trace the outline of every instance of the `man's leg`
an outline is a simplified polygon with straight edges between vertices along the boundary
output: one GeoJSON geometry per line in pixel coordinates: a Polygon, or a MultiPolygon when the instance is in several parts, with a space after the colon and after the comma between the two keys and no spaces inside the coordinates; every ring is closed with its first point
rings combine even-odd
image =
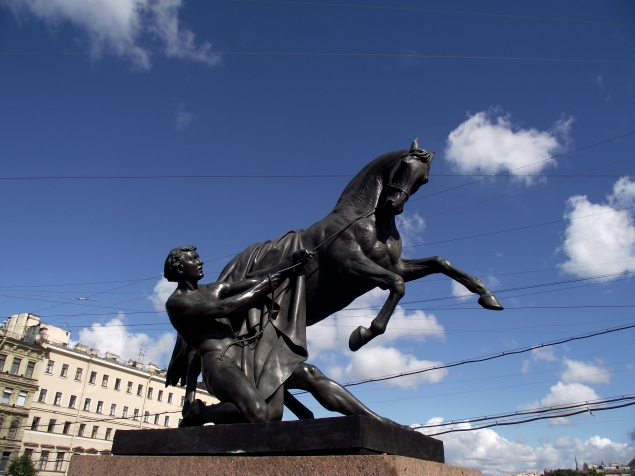
{"type": "Polygon", "coordinates": [[[383,422],[393,422],[376,414],[366,407],[348,391],[338,383],[328,378],[316,367],[310,364],[305,363],[301,363],[296,368],[291,376],[285,383],[286,388],[295,388],[309,391],[323,407],[330,411],[338,412],[347,415],[362,415],[377,419],[383,422]]]}

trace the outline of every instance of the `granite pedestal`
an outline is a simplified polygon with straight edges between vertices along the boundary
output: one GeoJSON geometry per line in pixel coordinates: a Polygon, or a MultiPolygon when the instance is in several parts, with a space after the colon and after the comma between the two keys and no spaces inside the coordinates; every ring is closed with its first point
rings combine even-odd
{"type": "Polygon", "coordinates": [[[227,455],[264,456],[281,455],[290,456],[373,455],[390,454],[440,463],[444,463],[443,442],[395,424],[385,423],[365,416],[349,416],[345,417],[262,423],[206,426],[169,429],[117,430],[113,442],[112,453],[116,455],[157,456],[198,455],[218,456],[227,455]]]}

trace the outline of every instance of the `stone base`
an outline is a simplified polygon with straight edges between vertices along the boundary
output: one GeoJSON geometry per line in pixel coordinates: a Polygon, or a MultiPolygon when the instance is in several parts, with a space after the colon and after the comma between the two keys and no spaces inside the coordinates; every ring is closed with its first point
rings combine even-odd
{"type": "Polygon", "coordinates": [[[67,475],[72,476],[200,476],[204,475],[229,476],[373,476],[482,476],[481,471],[400,456],[386,455],[340,456],[259,456],[255,457],[243,456],[127,456],[73,455],[67,475]]]}
{"type": "Polygon", "coordinates": [[[444,463],[443,442],[407,428],[363,416],[348,416],[322,419],[190,427],[169,429],[116,430],[111,453],[120,456],[230,456],[239,454],[245,456],[318,456],[355,455],[392,455],[444,463]]]}

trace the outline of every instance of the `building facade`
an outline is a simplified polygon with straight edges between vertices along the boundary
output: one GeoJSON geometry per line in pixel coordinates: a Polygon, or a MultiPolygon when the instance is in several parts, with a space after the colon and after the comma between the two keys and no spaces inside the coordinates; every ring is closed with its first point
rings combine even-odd
{"type": "Polygon", "coordinates": [[[0,328],[0,391],[2,395],[0,399],[0,472],[4,472],[10,459],[17,457],[21,452],[25,427],[28,423],[31,405],[38,388],[38,376],[46,353],[46,349],[29,337],[25,337],[22,333],[14,333],[4,328],[0,328]]]}
{"type": "MultiPolygon", "coordinates": [[[[65,473],[72,453],[109,454],[115,432],[119,429],[154,428],[178,428],[185,396],[185,387],[165,387],[165,371],[151,363],[146,366],[132,360],[125,362],[116,355],[107,352],[103,355],[97,349],[89,349],[80,343],[70,348],[69,337],[63,329],[40,323],[40,329],[46,328],[46,338],[41,337],[35,339],[44,350],[34,388],[31,392],[32,401],[21,441],[21,451],[30,453],[40,475],[65,473]]],[[[216,403],[216,399],[200,388],[196,397],[209,404],[216,403]]],[[[26,333],[31,331],[14,326],[16,331],[26,333]]]]}

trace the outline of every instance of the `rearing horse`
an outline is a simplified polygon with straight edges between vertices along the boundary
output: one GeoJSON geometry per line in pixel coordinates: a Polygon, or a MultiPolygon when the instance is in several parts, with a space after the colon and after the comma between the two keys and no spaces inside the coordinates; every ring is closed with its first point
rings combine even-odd
{"type": "MultiPolygon", "coordinates": [[[[276,240],[250,246],[231,261],[220,274],[219,281],[231,282],[273,267],[287,260],[294,251],[302,248],[316,251],[314,257],[305,265],[303,290],[306,306],[306,327],[310,326],[343,309],[357,298],[376,287],[389,290],[389,296],[378,314],[368,328],[360,326],[350,335],[349,348],[356,351],[386,330],[389,320],[405,291],[405,283],[431,274],[442,273],[463,285],[470,291],[479,295],[479,304],[486,309],[503,310],[502,306],[481,280],[458,269],[439,256],[416,259],[402,259],[402,241],[395,222],[395,217],[403,212],[404,204],[429,178],[429,171],[435,153],[420,149],[416,138],[410,149],[391,152],[379,157],[364,167],[348,184],[331,213],[307,229],[288,234],[276,240]]],[[[196,356],[179,337],[166,380],[166,385],[184,381],[187,366],[188,394],[194,389],[197,373],[196,356]]],[[[257,319],[249,326],[259,325],[257,319]]]]}

